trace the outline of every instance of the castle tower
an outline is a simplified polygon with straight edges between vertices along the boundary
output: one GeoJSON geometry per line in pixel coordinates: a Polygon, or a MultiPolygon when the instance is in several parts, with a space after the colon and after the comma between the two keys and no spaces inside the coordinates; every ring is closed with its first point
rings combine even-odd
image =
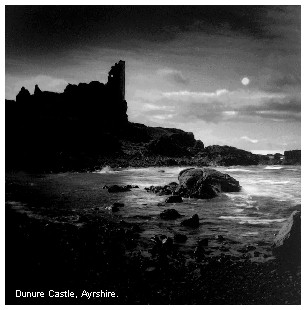
{"type": "Polygon", "coordinates": [[[120,61],[113,66],[109,72],[108,77],[108,86],[112,88],[120,94],[120,100],[124,101],[125,99],[125,61],[120,60],[120,61]]]}
{"type": "Polygon", "coordinates": [[[118,64],[119,68],[119,79],[120,91],[122,98],[122,100],[125,100],[125,61],[120,60],[118,64]]]}

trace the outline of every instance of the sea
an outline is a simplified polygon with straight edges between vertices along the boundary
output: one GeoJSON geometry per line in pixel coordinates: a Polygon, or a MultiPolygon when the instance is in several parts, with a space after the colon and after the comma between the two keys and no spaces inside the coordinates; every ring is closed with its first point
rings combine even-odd
{"type": "Polygon", "coordinates": [[[228,174],[238,180],[241,186],[241,192],[224,193],[219,197],[211,199],[204,199],[184,198],[182,203],[165,203],[166,196],[159,196],[144,189],[152,185],[165,185],[171,182],[178,182],[178,176],[179,172],[189,167],[162,167],[113,169],[109,167],[104,167],[98,171],[85,173],[68,173],[50,174],[38,179],[33,179],[31,186],[39,186],[56,196],[57,204],[61,205],[54,216],[50,209],[43,210],[43,206],[38,209],[26,210],[26,206],[12,201],[7,203],[15,209],[22,210],[30,216],[42,219],[70,224],[82,225],[78,219],[80,214],[89,214],[102,217],[106,215],[119,223],[122,220],[126,222],[137,224],[143,229],[139,236],[145,240],[149,240],[155,236],[165,236],[173,238],[176,233],[187,235],[187,241],[180,246],[184,250],[189,251],[195,247],[199,241],[205,238],[213,240],[219,235],[238,244],[262,244],[271,245],[275,236],[291,213],[295,210],[300,209],[301,199],[301,166],[280,166],[247,166],[213,167],[218,171],[228,174]],[[118,193],[109,193],[107,189],[103,189],[104,185],[115,185],[138,185],[130,191],[118,193]],[[160,218],[160,212],[170,208],[176,209],[183,217],[175,220],[164,220],[160,218]],[[181,221],[190,217],[198,213],[201,225],[197,228],[189,228],[181,225],[181,221]],[[124,207],[119,208],[119,212],[112,212],[111,207],[116,202],[124,203],[124,207]]]}
{"type": "Polygon", "coordinates": [[[300,208],[301,198],[301,166],[272,166],[249,166],[215,167],[218,171],[228,174],[238,180],[242,188],[240,192],[224,193],[219,197],[206,200],[202,199],[184,198],[183,203],[169,204],[162,204],[165,200],[166,196],[161,196],[145,191],[145,187],[152,185],[165,185],[171,182],[178,182],[178,173],[187,167],[162,167],[114,170],[106,166],[95,174],[99,175],[105,184],[138,185],[140,189],[134,189],[129,192],[117,194],[115,200],[124,203],[126,207],[119,209],[120,216],[128,221],[145,224],[144,235],[148,237],[160,234],[168,235],[172,233],[180,233],[188,236],[187,246],[194,246],[199,239],[206,237],[211,238],[218,235],[243,243],[251,243],[262,242],[271,243],[279,230],[293,211],[300,208]],[[174,208],[186,218],[198,213],[200,220],[200,227],[196,229],[186,228],[180,225],[181,219],[169,221],[161,220],[159,215],[164,209],[174,208]]]}

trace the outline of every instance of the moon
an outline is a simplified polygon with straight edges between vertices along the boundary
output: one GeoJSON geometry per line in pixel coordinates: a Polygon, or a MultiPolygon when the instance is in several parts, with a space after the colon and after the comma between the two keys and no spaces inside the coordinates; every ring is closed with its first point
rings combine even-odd
{"type": "Polygon", "coordinates": [[[250,79],[247,77],[243,77],[241,81],[242,84],[246,86],[247,85],[250,83],[250,79]]]}

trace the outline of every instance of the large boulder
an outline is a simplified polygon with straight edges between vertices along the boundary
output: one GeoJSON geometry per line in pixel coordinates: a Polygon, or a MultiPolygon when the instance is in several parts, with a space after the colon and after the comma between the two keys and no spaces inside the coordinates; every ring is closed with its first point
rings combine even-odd
{"type": "Polygon", "coordinates": [[[227,174],[222,173],[216,170],[209,168],[189,168],[180,172],[178,177],[179,183],[177,190],[180,196],[185,197],[197,198],[208,199],[213,198],[217,196],[222,192],[238,192],[241,188],[238,181],[233,178],[227,174]]]}
{"type": "Polygon", "coordinates": [[[274,240],[272,247],[273,254],[279,258],[282,259],[293,262],[300,262],[301,258],[301,211],[294,211],[290,216],[277,235],[274,240]]]}

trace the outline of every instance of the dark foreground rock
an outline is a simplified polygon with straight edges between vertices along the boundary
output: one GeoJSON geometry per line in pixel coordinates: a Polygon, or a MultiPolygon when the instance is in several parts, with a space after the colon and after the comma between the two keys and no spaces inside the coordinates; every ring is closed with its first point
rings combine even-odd
{"type": "Polygon", "coordinates": [[[174,195],[169,197],[164,201],[167,203],[179,203],[183,202],[183,201],[182,197],[177,195],[174,195]]]}
{"type": "Polygon", "coordinates": [[[113,206],[119,208],[124,207],[124,203],[121,203],[117,202],[113,204],[113,206]]]}
{"type": "Polygon", "coordinates": [[[273,243],[273,254],[280,258],[280,259],[297,263],[301,261],[301,211],[294,211],[290,216],[277,235],[273,243]]]}
{"type": "Polygon", "coordinates": [[[199,218],[197,214],[194,215],[190,218],[182,221],[181,224],[182,226],[186,226],[194,228],[197,228],[199,225],[199,218]]]}
{"type": "Polygon", "coordinates": [[[208,199],[213,198],[217,196],[222,192],[238,192],[241,188],[238,181],[233,178],[227,174],[222,173],[216,170],[208,168],[189,168],[180,172],[178,177],[179,185],[177,191],[180,195],[184,197],[199,198],[208,199]]]}
{"type": "Polygon", "coordinates": [[[187,237],[186,235],[180,234],[178,233],[174,235],[174,241],[178,243],[182,243],[186,242],[188,238],[187,237]]]}
{"type": "Polygon", "coordinates": [[[109,193],[114,193],[123,192],[130,191],[131,187],[127,186],[126,186],[113,185],[109,187],[108,190],[109,193]]]}
{"type": "Polygon", "coordinates": [[[163,195],[172,195],[177,192],[176,191],[178,184],[179,183],[173,182],[172,182],[167,185],[163,186],[153,186],[153,185],[149,187],[145,188],[146,191],[156,193],[154,194],[163,195]]]}
{"type": "Polygon", "coordinates": [[[181,215],[177,210],[173,209],[168,209],[161,212],[160,216],[162,219],[169,220],[177,219],[177,218],[181,217],[181,215]]]}

